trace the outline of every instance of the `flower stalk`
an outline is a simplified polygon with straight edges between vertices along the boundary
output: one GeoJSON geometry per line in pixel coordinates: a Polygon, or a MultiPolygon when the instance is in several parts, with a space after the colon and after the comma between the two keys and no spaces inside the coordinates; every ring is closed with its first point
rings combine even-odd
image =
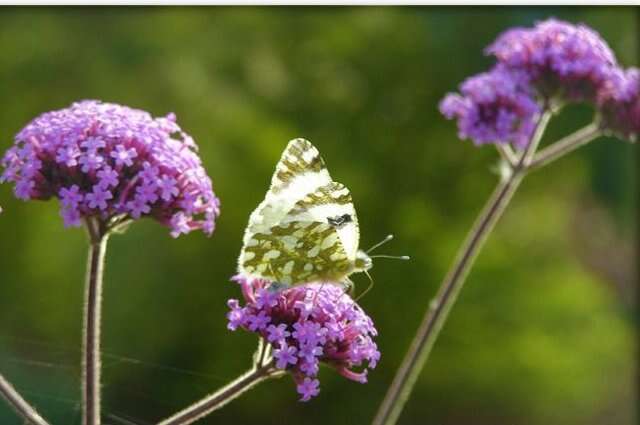
{"type": "Polygon", "coordinates": [[[518,161],[516,154],[513,150],[510,145],[504,144],[495,144],[496,148],[498,152],[502,158],[510,167],[514,167],[518,161]]]}
{"type": "Polygon", "coordinates": [[[530,170],[538,169],[575,150],[593,140],[603,134],[601,129],[595,122],[588,125],[551,145],[537,153],[529,166],[530,170]]]}
{"type": "Polygon", "coordinates": [[[47,421],[42,418],[38,413],[15,389],[1,374],[0,377],[0,394],[15,411],[20,416],[24,419],[25,423],[36,425],[49,425],[47,421]]]}
{"type": "Polygon", "coordinates": [[[513,171],[508,179],[499,183],[483,209],[468,235],[466,240],[458,254],[454,264],[445,278],[435,299],[431,302],[409,350],[402,363],[373,422],[374,425],[384,425],[395,424],[401,412],[426,361],[444,323],[463,286],[467,275],[482,246],[499,217],[501,216],[523,178],[522,172],[513,171]]]}
{"type": "Polygon", "coordinates": [[[108,236],[108,232],[100,219],[95,217],[88,217],[86,223],[90,241],[85,290],[83,324],[82,385],[83,425],[99,425],[101,421],[100,412],[101,403],[100,390],[101,365],[100,352],[100,343],[102,296],[104,261],[108,236]]]}
{"type": "Polygon", "coordinates": [[[254,365],[246,372],[215,392],[194,403],[188,407],[170,417],[159,422],[158,425],[183,425],[190,424],[207,415],[221,408],[228,403],[234,400],[263,381],[283,375],[283,371],[276,368],[268,346],[261,338],[257,350],[254,356],[254,365]]]}
{"type": "Polygon", "coordinates": [[[540,117],[530,142],[514,166],[510,167],[510,172],[503,176],[473,225],[453,264],[441,285],[435,299],[430,303],[423,320],[401,365],[373,421],[373,425],[391,425],[396,423],[409,397],[443,325],[463,286],[467,275],[486,240],[508,205],[518,187],[530,169],[541,167],[596,138],[600,134],[594,123],[553,144],[536,155],[536,151],[551,116],[551,112],[546,112],[540,117]]]}

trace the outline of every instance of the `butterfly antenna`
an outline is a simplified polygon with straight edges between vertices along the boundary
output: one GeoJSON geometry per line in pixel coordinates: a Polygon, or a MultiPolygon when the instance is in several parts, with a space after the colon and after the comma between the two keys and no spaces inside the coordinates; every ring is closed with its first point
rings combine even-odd
{"type": "Polygon", "coordinates": [[[395,237],[391,234],[389,234],[381,241],[375,244],[365,252],[368,254],[382,245],[392,240],[395,237]]]}
{"type": "Polygon", "coordinates": [[[378,255],[374,255],[369,257],[372,258],[386,258],[391,259],[406,260],[410,260],[410,257],[405,255],[403,256],[396,256],[380,254],[378,255]]]}
{"type": "Polygon", "coordinates": [[[366,269],[364,272],[367,276],[370,282],[370,283],[366,289],[359,295],[357,297],[355,300],[356,302],[359,300],[366,294],[371,290],[374,285],[374,281],[371,276],[366,269]]]}

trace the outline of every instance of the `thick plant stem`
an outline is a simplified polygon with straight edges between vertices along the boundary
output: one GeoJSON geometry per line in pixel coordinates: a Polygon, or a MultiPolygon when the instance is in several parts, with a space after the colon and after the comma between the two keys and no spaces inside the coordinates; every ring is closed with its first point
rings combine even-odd
{"type": "Polygon", "coordinates": [[[0,377],[0,394],[11,406],[26,423],[34,425],[49,425],[37,412],[15,389],[1,374],[0,377]]]}
{"type": "Polygon", "coordinates": [[[262,382],[272,377],[281,372],[273,367],[273,361],[267,364],[259,367],[255,366],[245,373],[214,393],[207,396],[181,411],[170,417],[159,422],[158,425],[181,425],[190,424],[203,417],[222,407],[226,404],[242,395],[245,392],[262,382]]]}
{"type": "Polygon", "coordinates": [[[100,412],[100,377],[101,373],[100,344],[101,312],[103,272],[104,260],[108,235],[100,220],[96,218],[88,218],[87,222],[90,244],[85,289],[83,327],[82,390],[83,425],[99,425],[101,421],[100,412]]]}
{"type": "Polygon", "coordinates": [[[543,149],[534,157],[529,167],[531,169],[538,169],[573,151],[603,134],[597,123],[592,123],[562,139],[543,149]]]}
{"type": "Polygon", "coordinates": [[[474,225],[457,257],[454,265],[444,280],[436,297],[431,303],[413,341],[411,346],[401,365],[373,422],[374,425],[382,425],[395,424],[410,394],[443,324],[463,285],[467,274],[483,244],[497,220],[501,215],[522,180],[522,173],[515,173],[507,180],[500,183],[497,187],[474,225]]]}
{"type": "Polygon", "coordinates": [[[396,423],[445,321],[451,308],[455,302],[468,273],[483,245],[497,221],[504,211],[523,178],[535,152],[550,118],[551,113],[544,113],[540,118],[535,131],[528,145],[508,174],[502,178],[476,220],[442,284],[436,297],[430,304],[407,353],[373,421],[373,425],[391,425],[396,423]]]}

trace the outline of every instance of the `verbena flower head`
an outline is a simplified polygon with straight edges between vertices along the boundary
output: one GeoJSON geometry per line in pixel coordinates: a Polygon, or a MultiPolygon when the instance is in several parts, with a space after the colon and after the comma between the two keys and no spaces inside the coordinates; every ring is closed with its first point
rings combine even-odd
{"type": "Polygon", "coordinates": [[[268,288],[269,282],[237,275],[232,279],[240,284],[245,302],[243,307],[237,299],[229,300],[228,327],[232,331],[241,328],[258,334],[271,344],[276,367],[290,372],[295,380],[302,401],[306,401],[319,394],[319,382],[317,378],[320,362],[331,366],[346,378],[362,383],[366,382],[368,368],[374,369],[381,356],[373,339],[377,332],[372,321],[345,291],[338,285],[314,283],[290,288],[279,292],[268,288]],[[354,371],[353,367],[362,367],[360,372],[354,371]]]}
{"type": "Polygon", "coordinates": [[[575,25],[554,19],[550,19],[536,24],[534,28],[514,28],[503,33],[486,49],[486,53],[495,56],[501,65],[525,74],[543,96],[548,98],[559,97],[565,100],[580,101],[593,101],[616,67],[616,59],[608,45],[595,31],[584,25],[575,25]]]}
{"type": "Polygon", "coordinates": [[[610,89],[603,93],[599,100],[599,106],[601,125],[604,129],[632,141],[636,141],[640,132],[640,69],[633,68],[626,71],[620,71],[617,78],[611,80],[610,89]]]}
{"type": "Polygon", "coordinates": [[[219,213],[219,202],[212,190],[212,184],[203,167],[194,140],[179,127],[173,114],[160,118],[154,118],[147,112],[115,104],[90,100],[74,103],[68,108],[43,114],[32,121],[16,135],[14,144],[2,158],[1,164],[5,169],[0,181],[15,182],[15,196],[23,200],[59,198],[65,226],[79,226],[83,217],[95,216],[108,220],[117,216],[127,216],[133,219],[149,216],[170,227],[173,237],[201,228],[207,235],[213,232],[215,219],[219,213]]]}
{"type": "Polygon", "coordinates": [[[521,74],[508,71],[501,67],[497,67],[489,72],[476,75],[465,80],[460,87],[460,94],[449,93],[440,103],[440,110],[445,117],[457,120],[459,137],[463,139],[469,138],[477,144],[496,143],[509,143],[519,148],[526,147],[535,128],[541,109],[535,99],[531,88],[521,74]]]}

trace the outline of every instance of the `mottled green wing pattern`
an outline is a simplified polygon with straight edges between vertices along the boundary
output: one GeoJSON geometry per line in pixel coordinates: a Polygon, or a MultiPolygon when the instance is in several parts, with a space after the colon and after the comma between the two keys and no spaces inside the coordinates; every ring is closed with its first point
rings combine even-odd
{"type": "Polygon", "coordinates": [[[327,223],[312,221],[291,221],[271,227],[267,232],[253,234],[243,248],[240,259],[240,265],[248,273],[254,276],[290,285],[319,281],[327,281],[332,282],[341,281],[349,272],[353,264],[348,258],[335,227],[327,223]]]}
{"type": "Polygon", "coordinates": [[[284,151],[273,175],[270,188],[263,201],[251,215],[243,240],[244,244],[239,260],[239,272],[290,285],[317,281],[332,282],[341,282],[353,271],[358,244],[359,235],[357,219],[348,189],[339,183],[333,182],[317,149],[305,139],[293,139],[284,151]]]}
{"type": "Polygon", "coordinates": [[[359,230],[358,221],[349,190],[342,183],[332,182],[319,188],[298,201],[283,220],[313,221],[331,224],[336,229],[345,252],[350,260],[354,261],[359,245],[359,230]]]}
{"type": "MultiPolygon", "coordinates": [[[[308,141],[304,139],[298,138],[290,141],[276,167],[272,180],[270,190],[271,194],[279,194],[290,188],[295,181],[302,176],[322,175],[322,179],[330,180],[325,164],[318,150],[308,141]]],[[[312,187],[307,189],[315,189],[312,187]]]]}
{"type": "MultiPolygon", "coordinates": [[[[338,209],[342,206],[350,206],[352,210],[352,198],[350,193],[346,187],[342,184],[337,182],[330,182],[330,183],[320,187],[316,190],[308,194],[297,202],[288,214],[293,215],[301,214],[308,211],[312,211],[316,207],[330,205],[335,209],[338,209]]],[[[335,214],[339,214],[337,210],[335,214]]]]}

